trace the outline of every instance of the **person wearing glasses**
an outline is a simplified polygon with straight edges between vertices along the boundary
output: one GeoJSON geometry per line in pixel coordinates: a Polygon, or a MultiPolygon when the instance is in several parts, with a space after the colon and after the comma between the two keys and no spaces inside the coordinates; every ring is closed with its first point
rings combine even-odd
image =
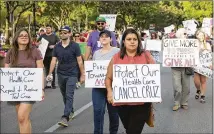
{"type": "MultiPolygon", "coordinates": [[[[96,21],[97,30],[93,31],[89,36],[89,38],[87,42],[87,47],[85,56],[85,60],[89,60],[90,55],[92,55],[92,57],[95,52],[96,51],[102,48],[102,46],[99,40],[99,35],[101,31],[105,30],[106,24],[106,19],[103,17],[98,17],[97,16],[96,21]]],[[[112,31],[111,34],[112,40],[111,45],[115,47],[117,46],[117,43],[115,35],[112,31]]]]}
{"type": "Polygon", "coordinates": [[[79,33],[75,33],[74,36],[74,41],[78,43],[83,42],[85,42],[85,39],[83,35],[79,33]]]}
{"type": "MultiPolygon", "coordinates": [[[[6,56],[5,63],[5,68],[42,68],[44,67],[43,62],[43,58],[41,53],[38,48],[32,47],[30,34],[28,30],[29,29],[21,28],[15,34],[13,38],[12,48],[9,50],[6,56]]],[[[16,113],[19,129],[20,134],[26,133],[28,134],[32,133],[32,129],[30,116],[32,111],[33,105],[34,103],[35,105],[35,101],[9,101],[8,104],[16,107],[16,113]]],[[[42,99],[44,99],[44,90],[42,92],[42,99]]],[[[44,89],[44,81],[42,81],[42,88],[44,89]]],[[[13,120],[15,121],[11,123],[13,123],[17,120],[13,120]]],[[[44,80],[44,76],[42,79],[44,80]]]]}
{"type": "Polygon", "coordinates": [[[60,88],[61,93],[63,97],[63,101],[65,106],[64,111],[64,113],[60,122],[57,123],[60,125],[66,127],[68,126],[68,121],[73,118],[74,112],[73,108],[74,92],[76,88],[76,84],[78,80],[79,72],[80,69],[80,82],[83,83],[85,78],[84,71],[83,61],[81,55],[81,51],[79,46],[80,45],[75,42],[70,40],[71,32],[71,30],[69,26],[64,26],[59,30],[59,34],[61,41],[62,42],[57,43],[54,48],[53,51],[53,55],[50,67],[50,70],[47,79],[50,80],[53,78],[51,74],[54,70],[56,64],[58,59],[57,77],[58,75],[58,84],[60,88]]]}

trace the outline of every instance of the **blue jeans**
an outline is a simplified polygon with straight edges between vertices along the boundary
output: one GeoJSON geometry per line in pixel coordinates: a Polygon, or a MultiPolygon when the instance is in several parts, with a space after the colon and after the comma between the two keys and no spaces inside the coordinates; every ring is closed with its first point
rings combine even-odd
{"type": "Polygon", "coordinates": [[[109,128],[110,134],[117,134],[118,129],[119,125],[119,118],[117,110],[118,109],[107,102],[107,93],[106,89],[100,88],[93,88],[92,91],[92,100],[93,104],[94,118],[94,134],[103,134],[103,130],[104,118],[106,103],[107,105],[109,116],[109,123],[110,121],[109,128]]]}
{"type": "Polygon", "coordinates": [[[57,74],[58,78],[58,82],[62,96],[63,96],[63,101],[65,106],[64,111],[64,115],[61,117],[67,117],[65,118],[69,119],[69,116],[71,112],[75,112],[73,110],[73,106],[74,90],[76,89],[77,77],[66,76],[59,74],[57,74]]]}

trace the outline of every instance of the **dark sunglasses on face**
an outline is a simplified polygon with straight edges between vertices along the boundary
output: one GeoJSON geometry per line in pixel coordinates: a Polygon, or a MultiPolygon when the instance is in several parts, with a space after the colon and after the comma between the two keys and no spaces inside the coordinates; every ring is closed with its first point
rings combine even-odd
{"type": "Polygon", "coordinates": [[[75,37],[81,37],[79,35],[75,35],[75,37]]]}
{"type": "Polygon", "coordinates": [[[66,35],[68,33],[66,32],[61,32],[58,34],[62,34],[66,35]]]}
{"type": "Polygon", "coordinates": [[[103,23],[99,23],[98,21],[97,25],[104,25],[106,23],[101,22],[103,23]]]}

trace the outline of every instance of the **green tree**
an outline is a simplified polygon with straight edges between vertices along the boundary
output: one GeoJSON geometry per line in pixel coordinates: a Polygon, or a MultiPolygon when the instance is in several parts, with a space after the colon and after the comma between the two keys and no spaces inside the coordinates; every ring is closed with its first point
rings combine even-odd
{"type": "Polygon", "coordinates": [[[5,7],[7,12],[6,17],[5,31],[6,39],[6,44],[9,44],[9,28],[12,28],[12,36],[13,38],[16,29],[16,25],[17,25],[21,17],[21,15],[32,7],[32,2],[30,1],[23,1],[25,2],[19,1],[6,1],[5,3],[5,7]]]}
{"type": "Polygon", "coordinates": [[[212,1],[193,1],[195,2],[191,1],[181,1],[180,4],[182,6],[183,12],[183,16],[185,20],[194,18],[195,19],[201,23],[202,23],[203,19],[204,18],[209,17],[207,18],[212,18],[213,12],[213,5],[212,1]]]}

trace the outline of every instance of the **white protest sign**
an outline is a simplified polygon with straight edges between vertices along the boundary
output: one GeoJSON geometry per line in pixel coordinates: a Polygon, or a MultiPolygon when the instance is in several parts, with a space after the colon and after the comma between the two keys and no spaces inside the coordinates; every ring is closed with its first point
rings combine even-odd
{"type": "Polygon", "coordinates": [[[205,50],[203,52],[202,50],[199,54],[199,59],[200,63],[194,67],[194,71],[207,77],[213,79],[213,70],[211,70],[212,63],[213,59],[212,60],[213,56],[212,58],[212,52],[205,50]]]}
{"type": "Polygon", "coordinates": [[[144,48],[147,50],[157,51],[161,51],[162,41],[160,40],[147,40],[149,39],[145,40],[145,44],[144,42],[145,46],[144,48]]]}
{"type": "Polygon", "coordinates": [[[164,27],[164,31],[166,34],[171,32],[175,27],[174,25],[171,25],[167,27],[164,27]]]}
{"type": "Polygon", "coordinates": [[[44,59],[47,48],[49,43],[46,39],[42,38],[41,41],[41,43],[38,48],[40,50],[43,57],[43,59],[44,59]]]}
{"type": "Polygon", "coordinates": [[[192,35],[194,35],[197,30],[197,24],[195,24],[195,20],[185,20],[187,21],[182,21],[184,28],[187,30],[187,34],[192,35]]]}
{"type": "Polygon", "coordinates": [[[115,31],[116,19],[117,15],[115,14],[100,14],[100,17],[104,17],[106,20],[106,30],[113,31],[115,31]]]}
{"type": "Polygon", "coordinates": [[[163,63],[162,61],[163,67],[190,67],[194,66],[199,63],[199,43],[197,39],[164,39],[163,42],[163,63]]]}
{"type": "Polygon", "coordinates": [[[202,27],[212,27],[213,25],[213,18],[204,18],[202,23],[202,27]]]}
{"type": "Polygon", "coordinates": [[[42,99],[42,87],[43,69],[41,68],[0,68],[0,83],[1,97],[1,101],[41,101],[42,99]]]}
{"type": "Polygon", "coordinates": [[[210,36],[211,36],[211,34],[213,23],[213,18],[204,18],[202,24],[202,29],[201,27],[202,31],[203,31],[210,36]]]}
{"type": "Polygon", "coordinates": [[[105,88],[105,79],[107,71],[107,68],[109,64],[110,60],[97,60],[95,61],[85,61],[85,76],[86,74],[85,79],[85,87],[88,88],[105,88]]]}
{"type": "Polygon", "coordinates": [[[112,84],[113,94],[113,101],[115,104],[120,103],[127,103],[148,102],[161,102],[161,91],[160,70],[160,65],[158,64],[114,64],[113,67],[113,80],[112,84]]]}

